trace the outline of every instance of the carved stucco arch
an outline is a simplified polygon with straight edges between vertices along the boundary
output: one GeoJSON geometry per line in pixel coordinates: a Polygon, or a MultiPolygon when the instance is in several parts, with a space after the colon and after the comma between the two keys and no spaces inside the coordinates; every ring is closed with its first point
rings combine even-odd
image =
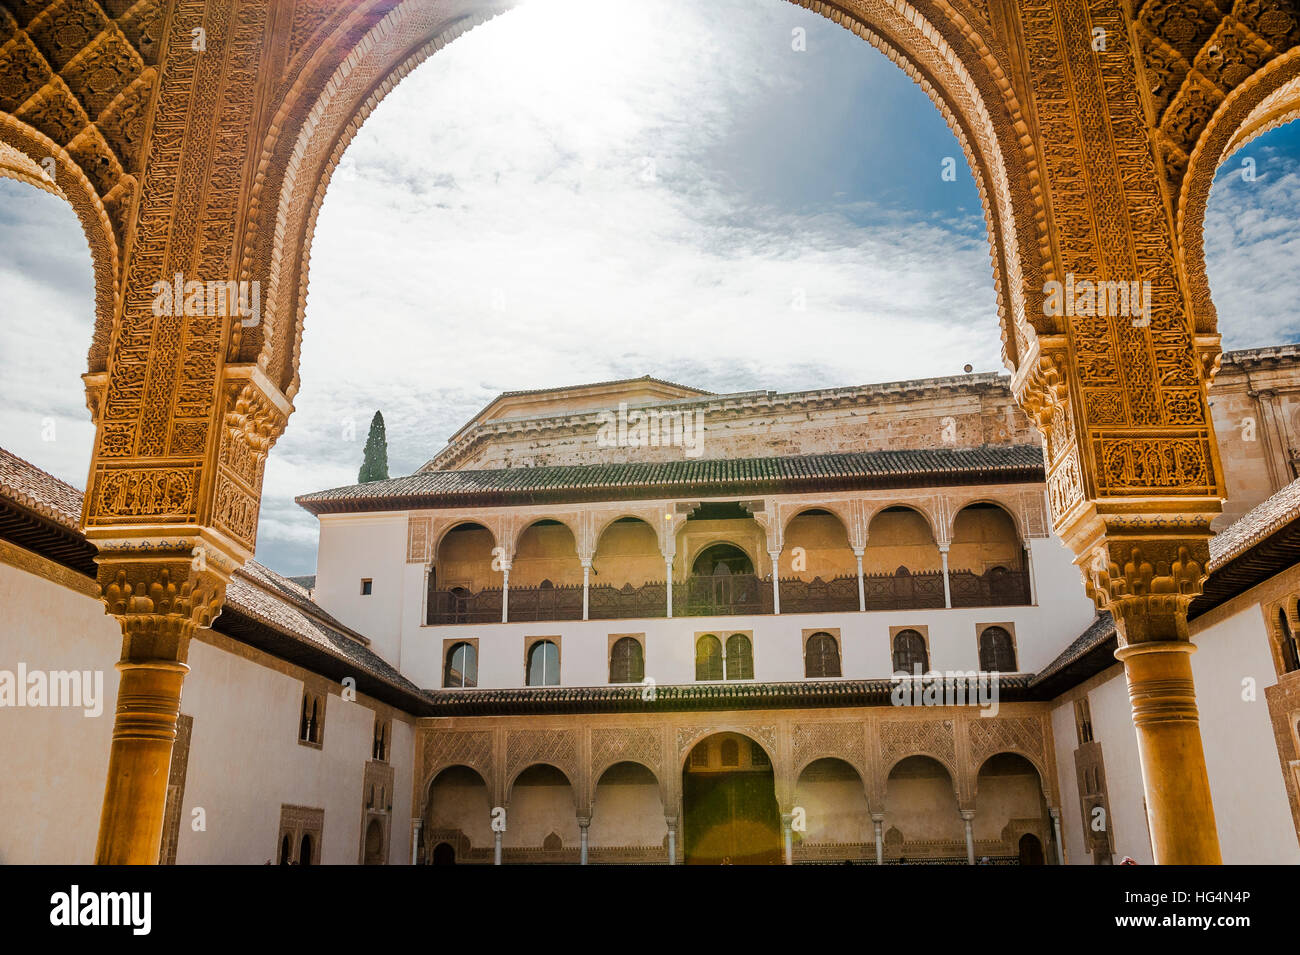
{"type": "Polygon", "coordinates": [[[516,770],[506,778],[504,788],[505,803],[508,805],[518,778],[529,769],[538,766],[546,766],[560,772],[565,778],[568,783],[574,799],[575,810],[581,808],[582,793],[578,782],[575,778],[577,774],[572,768],[566,769],[555,762],[544,760],[536,760],[527,763],[516,770]]]}
{"type": "Polygon", "coordinates": [[[423,808],[425,815],[431,803],[432,787],[440,776],[448,770],[459,768],[467,769],[475,774],[483,784],[490,799],[494,790],[489,779],[484,775],[484,771],[467,762],[455,760],[450,760],[434,766],[428,773],[427,781],[423,788],[423,808]]]}
{"type": "Polygon", "coordinates": [[[459,528],[467,526],[472,526],[486,530],[492,538],[494,548],[500,545],[497,532],[493,530],[489,522],[468,518],[452,522],[440,529],[432,543],[430,553],[432,562],[438,560],[441,545],[450,532],[459,528]]]}
{"type": "Polygon", "coordinates": [[[678,730],[678,762],[677,771],[679,776],[685,769],[687,761],[691,752],[697,744],[712,736],[729,733],[742,736],[764,749],[771,763],[778,786],[784,773],[784,767],[776,743],[776,727],[726,723],[678,730]],[[765,732],[771,736],[770,740],[763,739],[765,732]]]}
{"type": "Polygon", "coordinates": [[[970,790],[968,782],[952,761],[945,755],[935,750],[924,748],[915,748],[882,763],[882,768],[877,783],[879,790],[875,799],[869,798],[869,805],[879,808],[872,811],[883,812],[889,811],[887,795],[889,779],[893,769],[906,759],[921,757],[931,760],[943,768],[948,775],[956,803],[960,809],[967,808],[967,801],[962,795],[970,790]]]}
{"type": "MultiPolygon", "coordinates": [[[[405,75],[454,38],[512,6],[506,2],[465,0],[435,7],[417,0],[404,0],[363,33],[367,10],[372,16],[382,3],[364,5],[336,26],[308,61],[281,100],[262,148],[249,205],[240,278],[266,273],[265,320],[239,347],[240,360],[256,360],[292,400],[300,384],[298,364],[308,284],[310,245],[318,213],[334,169],[365,118],[405,75]]],[[[1041,314],[1046,224],[1040,192],[1034,187],[1037,165],[1028,137],[1021,135],[1020,105],[993,49],[992,29],[942,0],[853,0],[838,6],[815,0],[791,0],[849,29],[885,54],[925,91],[955,134],[975,178],[985,214],[1006,364],[1014,370],[1036,342],[1036,327],[1057,330],[1041,314]]]]}
{"type": "MultiPolygon", "coordinates": [[[[95,311],[92,339],[87,357],[88,371],[93,374],[105,371],[111,337],[120,303],[120,253],[110,217],[103,201],[79,164],[68,152],[42,133],[8,113],[0,112],[0,177],[21,181],[66,200],[76,214],[89,247],[93,267],[95,311]],[[52,182],[48,177],[41,161],[49,157],[56,161],[52,182]]],[[[126,177],[132,188],[135,177],[126,177]]]]}
{"type": "Polygon", "coordinates": [[[970,497],[950,501],[946,521],[945,529],[948,541],[953,540],[957,518],[962,511],[974,504],[991,504],[1002,510],[1011,520],[1022,546],[1026,546],[1029,536],[1024,514],[1020,506],[996,494],[980,493],[970,497]]]}
{"type": "Polygon", "coordinates": [[[511,551],[512,555],[517,554],[520,543],[523,537],[529,530],[545,521],[551,521],[559,524],[568,529],[573,539],[575,555],[580,554],[581,550],[581,541],[579,529],[574,526],[566,516],[558,515],[542,515],[528,522],[515,534],[511,551]]]}
{"type": "Polygon", "coordinates": [[[1024,748],[1015,746],[1007,746],[990,753],[982,758],[977,765],[973,766],[969,781],[971,804],[978,810],[978,791],[980,772],[989,761],[999,755],[1014,755],[1025,759],[1037,773],[1041,792],[1049,807],[1054,806],[1054,788],[1049,783],[1049,776],[1044,768],[1041,755],[1031,753],[1024,748]]]}
{"type": "Polygon", "coordinates": [[[897,500],[891,501],[873,502],[864,515],[864,531],[866,535],[866,547],[872,546],[872,542],[870,530],[872,522],[882,513],[890,508],[903,508],[916,512],[927,522],[932,536],[932,542],[937,546],[943,539],[939,532],[944,529],[944,525],[933,507],[919,501],[911,501],[897,500]]]}
{"type": "Polygon", "coordinates": [[[837,518],[843,529],[850,548],[852,548],[852,530],[851,505],[848,501],[838,502],[823,503],[811,502],[799,505],[789,516],[782,515],[781,534],[781,541],[784,543],[789,527],[793,520],[813,510],[824,510],[837,518]]]}
{"type": "Polygon", "coordinates": [[[1212,301],[1205,259],[1204,238],[1205,215],[1215,174],[1221,164],[1240,148],[1259,136],[1300,116],[1300,48],[1296,48],[1272,60],[1231,91],[1214,113],[1191,154],[1178,196],[1176,231],[1179,266],[1188,287],[1194,331],[1199,335],[1217,335],[1217,312],[1212,301]]]}
{"type": "Polygon", "coordinates": [[[662,528],[657,525],[661,522],[650,521],[643,515],[628,510],[624,511],[611,512],[611,516],[607,519],[602,520],[597,525],[592,538],[593,556],[600,556],[599,546],[601,539],[607,530],[617,522],[626,518],[630,518],[648,526],[654,535],[661,554],[663,553],[665,540],[662,528]]]}
{"type": "Polygon", "coordinates": [[[690,554],[684,555],[683,570],[689,575],[695,561],[705,550],[718,544],[725,544],[739,550],[749,558],[757,574],[761,563],[755,558],[759,555],[751,555],[745,547],[725,537],[711,537],[706,542],[695,547],[690,554]]]}
{"type": "Polygon", "coordinates": [[[669,814],[672,794],[667,781],[660,772],[645,759],[632,755],[621,755],[616,758],[592,766],[589,775],[589,791],[585,797],[585,805],[589,813],[594,813],[597,789],[604,774],[617,765],[627,763],[639,766],[651,773],[655,781],[665,815],[669,814]]]}
{"type": "Polygon", "coordinates": [[[851,768],[859,778],[868,812],[877,812],[870,773],[857,760],[846,757],[843,753],[828,751],[818,753],[793,764],[790,775],[791,797],[793,798],[797,792],[803,772],[811,765],[820,760],[834,760],[851,768]]]}

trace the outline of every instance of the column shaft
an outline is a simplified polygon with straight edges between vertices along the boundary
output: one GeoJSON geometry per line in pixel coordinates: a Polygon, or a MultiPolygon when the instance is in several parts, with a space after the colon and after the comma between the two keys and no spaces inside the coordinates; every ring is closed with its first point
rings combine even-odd
{"type": "Polygon", "coordinates": [[[589,619],[589,582],[591,566],[591,561],[583,561],[582,565],[583,569],[583,603],[582,618],[584,621],[589,619]]]}
{"type": "Polygon", "coordinates": [[[863,565],[863,553],[860,551],[855,551],[857,582],[860,612],[866,610],[865,593],[865,585],[863,565]]]}
{"type": "Polygon", "coordinates": [[[120,683],[95,860],[100,865],[142,864],[153,865],[158,863],[172,750],[175,741],[183,678],[189,668],[184,663],[167,660],[120,661],[120,683]]]}
{"type": "Polygon", "coordinates": [[[1221,856],[1201,737],[1190,658],[1195,646],[1185,641],[1167,641],[1123,646],[1115,655],[1124,662],[1136,730],[1152,845],[1156,864],[1221,864],[1221,856]]]}
{"type": "Polygon", "coordinates": [[[775,552],[769,552],[772,568],[773,604],[774,614],[780,614],[780,596],[779,573],[779,567],[780,551],[775,552]]]}
{"type": "Polygon", "coordinates": [[[509,579],[509,575],[510,569],[508,565],[503,568],[502,612],[502,623],[508,622],[509,579]]]}
{"type": "Polygon", "coordinates": [[[940,550],[942,565],[942,570],[945,605],[946,608],[952,608],[951,589],[949,576],[948,545],[941,545],[940,550]]]}

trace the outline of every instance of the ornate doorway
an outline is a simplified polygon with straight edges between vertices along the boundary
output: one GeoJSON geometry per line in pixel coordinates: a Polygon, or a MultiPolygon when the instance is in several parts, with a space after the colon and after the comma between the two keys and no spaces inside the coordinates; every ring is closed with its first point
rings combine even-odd
{"type": "Polygon", "coordinates": [[[732,864],[741,865],[780,864],[782,860],[780,817],[775,792],[773,771],[766,753],[759,744],[740,734],[724,733],[711,736],[696,744],[683,771],[683,826],[685,861],[687,865],[732,864]]]}

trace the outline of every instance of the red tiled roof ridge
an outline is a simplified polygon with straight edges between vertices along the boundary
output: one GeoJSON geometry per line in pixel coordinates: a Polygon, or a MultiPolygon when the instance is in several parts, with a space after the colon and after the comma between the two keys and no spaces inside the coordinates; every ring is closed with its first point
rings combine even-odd
{"type": "Polygon", "coordinates": [[[82,491],[0,446],[0,493],[62,526],[80,532],[82,491]]]}
{"type": "Polygon", "coordinates": [[[1269,497],[1210,539],[1210,556],[1209,570],[1216,570],[1235,558],[1300,516],[1300,479],[1296,479],[1269,497]]]}
{"type": "Polygon", "coordinates": [[[669,488],[711,483],[746,483],[868,476],[945,474],[960,471],[1011,471],[1042,468],[1042,448],[1037,445],[986,444],[977,446],[910,449],[884,449],[799,455],[644,462],[630,461],[510,468],[421,471],[399,478],[327,489],[298,496],[295,500],[310,511],[312,504],[406,499],[416,497],[466,495],[551,490],[669,488]]]}

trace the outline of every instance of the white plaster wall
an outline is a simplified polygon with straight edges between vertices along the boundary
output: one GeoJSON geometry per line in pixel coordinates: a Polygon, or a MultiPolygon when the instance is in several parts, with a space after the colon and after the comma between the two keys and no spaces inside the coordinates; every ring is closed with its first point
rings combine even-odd
{"type": "Polygon", "coordinates": [[[415,735],[412,725],[394,720],[392,724],[389,762],[394,768],[394,788],[389,859],[389,864],[410,864],[412,851],[412,820],[416,811],[412,804],[415,735]]]}
{"type": "Polygon", "coordinates": [[[90,864],[93,860],[106,776],[119,677],[114,667],[121,653],[121,630],[115,621],[105,615],[102,603],[39,577],[0,563],[0,669],[16,673],[20,661],[31,670],[93,670],[102,673],[104,699],[100,716],[87,718],[81,709],[0,707],[0,864],[90,864]]]}
{"type": "MultiPolygon", "coordinates": [[[[316,582],[313,597],[320,606],[339,620],[371,640],[371,649],[394,666],[400,666],[400,649],[405,594],[409,592],[406,572],[407,512],[387,512],[379,514],[345,515],[321,515],[316,582]],[[371,596],[361,595],[361,581],[364,577],[373,580],[371,596]]],[[[418,613],[413,623],[418,626],[418,613]]]]}
{"type": "Polygon", "coordinates": [[[1262,612],[1252,605],[1192,637],[1198,651],[1191,656],[1207,768],[1224,863],[1300,864],[1300,844],[1294,836],[1294,828],[1263,688],[1277,683],[1262,612]],[[1243,700],[1243,680],[1249,678],[1255,681],[1255,700],[1243,700]]]}
{"type": "Polygon", "coordinates": [[[478,685],[484,688],[512,688],[526,686],[524,643],[531,636],[561,637],[561,686],[594,686],[607,685],[609,634],[645,633],[645,673],[659,684],[695,683],[695,634],[712,632],[722,640],[734,632],[752,632],[755,681],[799,681],[805,679],[802,634],[805,629],[840,630],[842,677],[851,679],[888,678],[892,672],[890,627],[928,627],[931,667],[938,670],[977,670],[979,625],[1010,622],[1014,627],[1021,671],[1032,671],[1048,663],[1093,620],[1090,603],[1080,606],[1015,607],[709,617],[696,617],[430,626],[407,623],[402,646],[403,675],[425,688],[441,688],[444,641],[471,638],[479,640],[478,685]]]}
{"type": "Polygon", "coordinates": [[[1061,827],[1066,859],[1069,864],[1089,864],[1092,858],[1087,852],[1084,837],[1080,802],[1073,754],[1078,747],[1073,701],[1054,707],[1051,713],[1051,727],[1056,757],[1058,790],[1061,800],[1061,827]]]}
{"type": "MultiPolygon", "coordinates": [[[[1300,856],[1263,689],[1277,682],[1259,606],[1250,606],[1193,636],[1197,651],[1191,656],[1202,738],[1223,859],[1226,864],[1300,864],[1300,856]],[[1242,681],[1249,676],[1256,681],[1256,700],[1242,700],[1242,681]]],[[[1106,671],[1109,679],[1089,693],[1095,740],[1101,741],[1117,861],[1127,854],[1144,865],[1153,862],[1145,816],[1140,764],[1127,687],[1122,666],[1106,671]]],[[[1090,862],[1084,851],[1073,756],[1077,746],[1072,703],[1052,712],[1063,805],[1062,822],[1072,862],[1090,862]]]]}
{"type": "MultiPolygon", "coordinates": [[[[1126,681],[1121,666],[1111,669],[1112,678],[1089,693],[1094,739],[1101,740],[1115,853],[1113,862],[1129,855],[1140,864],[1152,864],[1153,859],[1145,814],[1141,768],[1126,681]]],[[[1058,754],[1058,759],[1068,759],[1072,768],[1074,745],[1064,755],[1058,754]]],[[[1074,826],[1081,825],[1077,811],[1071,821],[1074,826]]]]}
{"type": "MultiPolygon", "coordinates": [[[[330,695],[321,751],[296,743],[303,681],[194,640],[180,710],[194,719],[177,856],[178,863],[261,863],[275,856],[281,803],[325,809],[322,863],[356,864],[359,856],[363,768],[371,753],[374,710],[330,695]],[[194,807],[205,809],[206,832],[193,830],[194,807]]],[[[8,609],[0,619],[0,669],[15,671],[20,660],[30,669],[55,670],[96,668],[104,672],[103,714],[87,719],[79,710],[0,707],[0,766],[5,767],[0,792],[0,863],[89,864],[93,859],[106,776],[118,682],[114,665],[120,654],[120,630],[98,601],[0,563],[0,600],[8,609]]],[[[390,863],[409,863],[413,736],[410,726],[394,721],[390,755],[395,775],[390,863]]]]}

